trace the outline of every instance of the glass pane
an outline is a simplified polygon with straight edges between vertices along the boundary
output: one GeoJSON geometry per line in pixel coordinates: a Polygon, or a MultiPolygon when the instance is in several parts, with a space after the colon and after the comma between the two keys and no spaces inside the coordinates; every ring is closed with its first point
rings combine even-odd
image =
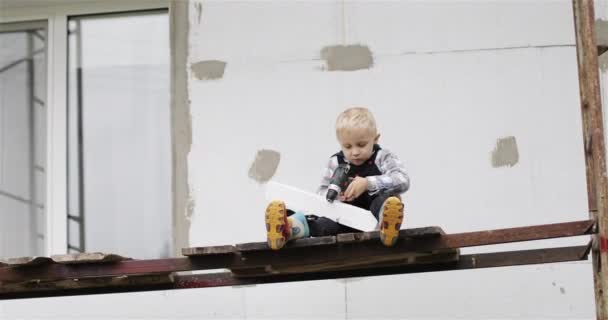
{"type": "Polygon", "coordinates": [[[72,222],[68,226],[68,245],[74,250],[111,252],[138,258],[152,258],[165,257],[170,254],[172,236],[170,115],[169,84],[169,20],[166,12],[143,13],[71,18],[69,22],[69,156],[69,213],[72,222]]]}
{"type": "MultiPolygon", "coordinates": [[[[45,107],[46,95],[46,28],[32,28],[30,25],[29,29],[0,33],[0,256],[9,257],[44,255],[45,247],[45,189],[46,111],[45,107]]],[[[19,30],[19,25],[13,25],[12,30],[19,30]]]]}

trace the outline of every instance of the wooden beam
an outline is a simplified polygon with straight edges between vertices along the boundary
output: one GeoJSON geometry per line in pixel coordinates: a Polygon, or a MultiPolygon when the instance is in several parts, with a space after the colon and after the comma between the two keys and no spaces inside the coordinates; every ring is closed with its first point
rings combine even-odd
{"type": "Polygon", "coordinates": [[[183,276],[176,276],[174,288],[194,288],[245,285],[282,282],[318,280],[398,274],[420,273],[501,267],[586,260],[590,249],[590,245],[585,246],[577,246],[540,249],[461,255],[459,260],[454,262],[431,264],[411,265],[407,264],[396,266],[323,272],[287,275],[270,275],[259,278],[242,278],[230,273],[221,273],[183,276]]]}
{"type": "Polygon", "coordinates": [[[305,266],[311,270],[318,271],[325,269],[339,268],[343,265],[355,264],[362,259],[371,262],[403,259],[413,253],[431,253],[445,250],[476,246],[565,237],[588,234],[592,231],[593,221],[585,220],[583,221],[533,226],[501,229],[442,235],[422,233],[415,229],[401,231],[399,239],[393,247],[384,247],[377,238],[377,232],[359,234],[360,240],[353,242],[348,234],[339,235],[337,245],[329,245],[319,249],[312,247],[300,247],[288,250],[274,251],[270,250],[248,251],[241,252],[241,257],[248,263],[240,265],[234,265],[229,268],[243,274],[242,269],[264,269],[277,274],[296,273],[305,271],[300,266],[305,266]],[[416,235],[408,238],[407,234],[416,235]],[[347,238],[345,242],[340,241],[347,238]]]}
{"type": "Polygon", "coordinates": [[[597,234],[593,239],[593,248],[592,252],[597,319],[608,320],[608,203],[606,198],[608,194],[608,185],[606,167],[603,120],[600,91],[599,78],[598,48],[596,42],[595,17],[593,0],[573,0],[573,7],[579,78],[579,84],[583,129],[589,213],[590,218],[597,221],[597,234]]]}
{"type": "Polygon", "coordinates": [[[0,299],[10,299],[28,297],[34,297],[57,296],[106,292],[143,291],[147,288],[160,289],[170,289],[173,287],[174,279],[172,274],[159,274],[157,275],[141,275],[106,277],[100,277],[77,279],[45,280],[33,280],[20,283],[13,283],[0,286],[0,299]]]}
{"type": "Polygon", "coordinates": [[[90,278],[77,281],[73,279],[59,280],[55,282],[44,281],[40,286],[30,281],[25,283],[15,284],[0,287],[0,299],[15,299],[43,297],[142,291],[180,289],[266,284],[270,283],[319,280],[370,276],[447,271],[524,265],[586,260],[589,250],[589,246],[575,246],[569,247],[462,255],[459,260],[446,263],[414,265],[396,265],[388,267],[377,267],[358,269],[283,275],[268,275],[260,277],[237,278],[229,272],[194,275],[148,275],[108,278],[90,278]]]}
{"type": "MultiPolygon", "coordinates": [[[[173,272],[224,268],[238,270],[260,268],[289,269],[299,265],[321,266],[326,265],[338,266],[342,264],[346,265],[364,259],[387,261],[403,259],[404,255],[415,253],[433,253],[448,249],[522,241],[527,241],[583,235],[591,233],[594,222],[589,220],[562,223],[442,235],[434,233],[421,232],[420,230],[437,230],[425,228],[402,230],[399,239],[394,247],[385,247],[375,238],[377,234],[372,233],[359,235],[359,240],[355,241],[349,235],[340,235],[333,243],[320,247],[316,245],[305,246],[306,241],[317,243],[318,238],[304,239],[276,252],[268,249],[256,250],[246,250],[213,254],[206,250],[202,256],[194,255],[188,258],[178,258],[147,260],[127,260],[105,263],[93,263],[67,264],[53,263],[37,266],[9,267],[0,267],[0,283],[11,283],[35,280],[47,280],[92,277],[105,277],[142,274],[172,273],[173,272]]],[[[261,249],[266,243],[257,243],[261,249]]]]}

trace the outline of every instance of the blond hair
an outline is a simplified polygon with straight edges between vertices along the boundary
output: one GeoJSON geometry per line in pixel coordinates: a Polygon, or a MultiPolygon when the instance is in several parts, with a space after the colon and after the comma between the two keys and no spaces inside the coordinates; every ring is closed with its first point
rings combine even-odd
{"type": "Polygon", "coordinates": [[[345,130],[352,129],[365,129],[369,130],[371,134],[376,134],[377,130],[375,120],[372,114],[367,108],[361,107],[352,107],[347,109],[338,115],[336,122],[336,134],[339,134],[345,130]]]}

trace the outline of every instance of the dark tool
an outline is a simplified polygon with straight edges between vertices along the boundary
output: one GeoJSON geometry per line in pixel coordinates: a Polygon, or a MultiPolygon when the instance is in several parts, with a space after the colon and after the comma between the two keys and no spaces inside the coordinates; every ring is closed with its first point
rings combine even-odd
{"type": "Polygon", "coordinates": [[[347,164],[340,164],[336,170],[335,170],[333,175],[328,186],[326,197],[327,201],[333,202],[341,192],[347,188],[349,181],[348,176],[348,172],[351,167],[347,164]]]}

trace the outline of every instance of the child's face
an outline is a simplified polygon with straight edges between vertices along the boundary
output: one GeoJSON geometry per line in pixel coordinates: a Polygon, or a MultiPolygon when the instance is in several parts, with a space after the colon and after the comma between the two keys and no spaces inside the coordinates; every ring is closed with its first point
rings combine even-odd
{"type": "Polygon", "coordinates": [[[377,143],[380,135],[369,131],[371,130],[356,128],[358,129],[345,129],[338,133],[337,137],[345,156],[349,162],[355,165],[361,165],[371,157],[373,150],[373,145],[377,143]]]}

